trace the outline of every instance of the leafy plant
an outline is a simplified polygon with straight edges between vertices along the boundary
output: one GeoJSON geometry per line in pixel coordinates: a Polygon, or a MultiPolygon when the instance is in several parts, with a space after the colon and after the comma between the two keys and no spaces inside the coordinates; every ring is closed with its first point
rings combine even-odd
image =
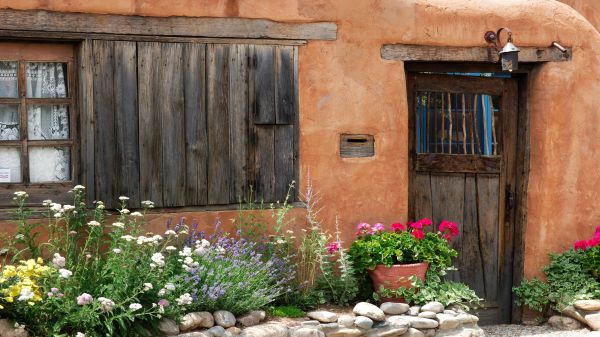
{"type": "Polygon", "coordinates": [[[298,318],[305,317],[306,315],[304,311],[298,307],[294,306],[274,306],[269,308],[267,312],[270,316],[279,317],[298,318]]]}
{"type": "MultiPolygon", "coordinates": [[[[15,262],[22,256],[50,256],[52,261],[44,264],[40,257],[19,263],[17,270],[25,263],[30,266],[30,270],[39,270],[35,278],[24,275],[9,276],[3,279],[1,288],[8,285],[12,300],[0,313],[0,317],[7,317],[25,325],[34,335],[47,336],[58,336],[73,335],[77,332],[85,332],[87,336],[136,336],[147,335],[149,330],[156,330],[158,318],[166,316],[177,320],[184,308],[178,305],[165,305],[175,298],[159,296],[154,288],[159,288],[172,280],[174,276],[157,257],[168,242],[159,235],[144,237],[142,230],[144,214],[140,212],[130,212],[126,207],[128,197],[120,197],[119,219],[111,225],[106,224],[106,213],[100,201],[91,211],[83,201],[84,187],[79,185],[73,188],[73,205],[62,205],[46,200],[44,204],[48,215],[49,241],[35,246],[35,233],[26,227],[30,213],[24,209],[27,193],[16,191],[17,214],[23,215],[18,221],[21,237],[17,237],[10,244],[16,253],[15,262]],[[23,309],[23,302],[28,305],[23,309]]],[[[1,272],[6,276],[14,266],[5,264],[1,272]]],[[[147,201],[143,212],[152,207],[152,203],[147,201]]]]}
{"type": "Polygon", "coordinates": [[[535,278],[530,281],[525,279],[518,287],[514,287],[513,290],[518,297],[516,304],[521,306],[524,305],[538,312],[545,312],[550,304],[550,296],[551,290],[548,284],[536,278],[535,278]]]}
{"type": "Polygon", "coordinates": [[[421,262],[427,262],[431,265],[438,266],[452,266],[451,258],[457,256],[457,252],[449,246],[448,241],[453,236],[458,235],[457,224],[445,220],[439,225],[440,231],[424,233],[423,229],[432,224],[430,219],[424,219],[409,224],[408,228],[398,222],[391,225],[391,231],[386,231],[384,225],[379,223],[372,226],[366,223],[359,224],[356,232],[357,238],[352,244],[349,252],[353,262],[358,270],[372,270],[378,265],[391,266],[395,264],[401,264],[421,262]]]}
{"type": "Polygon", "coordinates": [[[320,257],[320,263],[319,264],[321,272],[317,279],[314,291],[318,293],[323,303],[333,303],[339,305],[347,305],[356,298],[359,288],[353,265],[346,251],[343,247],[341,242],[338,218],[336,216],[336,241],[330,243],[322,249],[317,251],[320,257]]]}
{"type": "Polygon", "coordinates": [[[550,254],[550,263],[542,269],[546,276],[547,282],[536,279],[523,281],[519,286],[512,288],[518,297],[517,304],[527,306],[534,310],[544,312],[548,306],[558,311],[578,300],[596,298],[600,297],[600,283],[594,275],[597,271],[598,247],[600,239],[598,228],[593,239],[576,242],[573,248],[560,254],[550,254]]]}

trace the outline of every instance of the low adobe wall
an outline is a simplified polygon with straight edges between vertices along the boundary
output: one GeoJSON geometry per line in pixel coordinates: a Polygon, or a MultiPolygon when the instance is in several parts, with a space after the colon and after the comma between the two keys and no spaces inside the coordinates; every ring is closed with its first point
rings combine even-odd
{"type": "MultiPolygon", "coordinates": [[[[551,0],[504,0],[501,5],[495,0],[466,1],[446,0],[344,0],[281,0],[261,1],[191,0],[174,2],[169,0],[70,0],[0,0],[0,7],[20,9],[44,9],[64,11],[145,15],[154,16],[236,16],[284,21],[335,21],[338,25],[338,41],[314,41],[300,48],[300,130],[301,190],[310,169],[315,186],[321,191],[324,209],[322,214],[332,229],[335,215],[340,215],[346,241],[351,241],[354,226],[358,221],[379,222],[407,221],[407,107],[403,63],[381,60],[380,47],[386,43],[462,46],[481,46],[483,32],[505,26],[512,28],[516,44],[524,46],[549,46],[553,40],[574,48],[573,61],[541,65],[531,76],[531,171],[529,185],[525,276],[538,275],[540,266],[546,262],[548,252],[565,250],[575,240],[587,237],[600,220],[600,170],[599,132],[600,81],[600,58],[596,50],[600,45],[600,35],[586,19],[569,6],[551,0]],[[376,156],[368,159],[343,159],[338,156],[339,133],[370,133],[376,137],[376,156]]],[[[201,223],[212,223],[215,217],[231,218],[231,213],[185,213],[186,218],[198,218],[201,223]]],[[[171,214],[154,219],[154,225],[161,228],[166,217],[180,214],[171,214]]]]}

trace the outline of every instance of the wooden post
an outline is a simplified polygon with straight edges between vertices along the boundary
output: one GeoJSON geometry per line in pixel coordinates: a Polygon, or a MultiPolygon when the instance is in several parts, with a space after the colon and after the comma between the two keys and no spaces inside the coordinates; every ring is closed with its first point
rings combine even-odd
{"type": "Polygon", "coordinates": [[[463,153],[466,154],[467,154],[466,140],[466,118],[465,95],[463,92],[462,97],[462,121],[463,141],[463,153]]]}
{"type": "Polygon", "coordinates": [[[448,106],[449,126],[449,154],[453,153],[452,152],[452,144],[453,140],[452,133],[453,125],[452,114],[451,107],[452,109],[451,97],[451,93],[449,92],[447,93],[448,99],[448,106]]]}

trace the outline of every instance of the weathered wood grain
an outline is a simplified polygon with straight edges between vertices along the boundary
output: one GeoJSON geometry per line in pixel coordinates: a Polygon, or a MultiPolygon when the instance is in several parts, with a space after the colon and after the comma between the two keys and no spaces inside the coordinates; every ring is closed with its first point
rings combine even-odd
{"type": "Polygon", "coordinates": [[[252,54],[253,66],[250,72],[250,80],[254,82],[250,92],[251,109],[253,116],[253,120],[254,124],[276,124],[276,104],[275,100],[276,94],[276,85],[275,78],[276,68],[274,55],[276,49],[272,46],[262,46],[254,45],[250,50],[252,54]]]}
{"type": "Polygon", "coordinates": [[[499,193],[499,177],[491,175],[477,175],[477,182],[478,213],[479,233],[479,238],[483,262],[485,261],[483,270],[484,272],[485,300],[494,302],[498,301],[499,273],[498,275],[499,253],[499,221],[498,217],[499,193]]]}
{"type": "Polygon", "coordinates": [[[229,122],[230,136],[229,140],[230,144],[230,186],[229,203],[236,203],[239,198],[245,197],[248,190],[248,178],[247,174],[248,162],[248,143],[249,129],[248,118],[249,114],[248,101],[248,45],[233,45],[230,47],[229,68],[229,109],[230,117],[229,122]]]}
{"type": "Polygon", "coordinates": [[[95,120],[93,92],[94,72],[94,67],[93,44],[92,40],[85,40],[81,42],[78,51],[78,102],[81,118],[80,156],[81,160],[80,173],[79,181],[86,187],[87,203],[92,202],[95,198],[95,137],[94,124],[95,120]]]}
{"type": "Polygon", "coordinates": [[[223,38],[255,38],[325,40],[336,40],[337,26],[332,22],[319,22],[291,23],[279,22],[263,19],[232,18],[186,17],[154,17],[130,16],[107,14],[71,13],[40,10],[21,10],[3,9],[0,13],[0,29],[6,30],[60,32],[81,33],[94,33],[157,36],[212,37],[223,38]]]}
{"type": "Polygon", "coordinates": [[[276,116],[276,124],[294,124],[295,120],[295,113],[296,109],[295,104],[295,95],[296,91],[294,77],[294,51],[293,47],[287,46],[277,46],[275,49],[275,62],[276,92],[275,106],[276,116]]]}
{"type": "Polygon", "coordinates": [[[208,149],[206,103],[206,73],[205,69],[206,53],[206,44],[188,44],[183,45],[183,59],[185,127],[186,147],[185,153],[186,163],[186,205],[206,205],[208,196],[207,191],[208,149]]]}
{"type": "MultiPolygon", "coordinates": [[[[381,58],[388,60],[413,61],[433,61],[456,62],[498,62],[499,58],[496,51],[487,47],[456,47],[415,45],[393,44],[384,44],[381,49],[381,58]]],[[[525,63],[529,62],[570,61],[572,53],[572,48],[567,48],[567,53],[560,52],[557,48],[549,47],[520,47],[519,62],[525,63]]]]}
{"type": "Polygon", "coordinates": [[[415,206],[414,214],[411,219],[416,220],[426,218],[433,219],[432,200],[432,194],[430,174],[428,173],[417,173],[414,175],[413,190],[412,196],[414,204],[419,206],[415,206]]]}
{"type": "Polygon", "coordinates": [[[482,259],[480,243],[477,197],[476,175],[471,174],[467,174],[465,178],[465,190],[464,213],[463,220],[460,224],[461,228],[461,242],[458,250],[457,267],[460,272],[460,280],[468,285],[482,298],[485,296],[484,273],[484,264],[487,262],[482,259]]]}
{"type": "Polygon", "coordinates": [[[163,203],[164,207],[185,206],[186,165],[185,150],[185,122],[183,76],[183,48],[181,43],[162,43],[161,48],[161,60],[158,73],[160,80],[154,84],[154,94],[158,99],[156,104],[161,120],[162,135],[161,139],[162,151],[162,164],[161,171],[162,175],[163,203]]]}
{"type": "Polygon", "coordinates": [[[375,155],[375,140],[373,135],[363,134],[340,134],[340,156],[343,158],[349,158],[372,157],[375,155]]]}
{"type": "Polygon", "coordinates": [[[158,92],[163,89],[159,71],[159,65],[162,60],[160,43],[153,43],[141,42],[137,44],[138,50],[138,92],[140,167],[140,195],[142,200],[152,200],[158,208],[163,206],[162,162],[162,147],[161,143],[162,131],[162,122],[158,107],[158,92]]]}
{"type": "Polygon", "coordinates": [[[294,125],[278,125],[274,127],[274,176],[275,184],[273,197],[269,200],[275,200],[282,201],[285,199],[288,189],[290,183],[295,179],[294,174],[294,141],[294,125]]]}
{"type": "Polygon", "coordinates": [[[94,84],[93,88],[94,106],[94,110],[96,115],[95,124],[95,157],[96,161],[95,170],[95,180],[96,200],[104,201],[108,208],[112,208],[116,205],[114,197],[118,180],[116,173],[116,159],[115,155],[116,145],[115,122],[114,101],[115,97],[114,92],[114,42],[106,41],[93,41],[94,67],[94,84]]]}
{"type": "Polygon", "coordinates": [[[454,172],[477,173],[499,173],[501,169],[501,157],[497,156],[493,157],[489,157],[477,155],[466,155],[458,154],[454,155],[450,154],[418,154],[416,157],[416,171],[441,172],[454,172]]]}
{"type": "Polygon", "coordinates": [[[209,163],[208,161],[208,204],[225,204],[229,203],[230,189],[230,154],[229,141],[230,137],[229,122],[230,117],[229,106],[229,57],[230,45],[210,44],[207,48],[207,109],[208,131],[209,163]]]}
{"type": "Polygon", "coordinates": [[[231,44],[256,44],[279,45],[299,46],[308,44],[306,40],[247,38],[225,38],[203,37],[166,36],[148,35],[101,34],[91,33],[36,31],[8,30],[0,29],[0,37],[15,39],[32,39],[56,42],[78,42],[86,40],[99,40],[122,41],[145,42],[187,43],[198,43],[203,44],[208,43],[231,44]]]}
{"type": "Polygon", "coordinates": [[[112,198],[114,199],[122,195],[129,197],[128,205],[135,208],[140,207],[140,195],[139,191],[140,177],[138,132],[137,69],[136,43],[132,42],[115,41],[114,46],[114,105],[116,150],[115,157],[117,188],[112,198]]]}
{"type": "Polygon", "coordinates": [[[275,146],[274,141],[274,132],[275,126],[271,125],[255,125],[254,130],[256,141],[255,158],[254,162],[256,175],[256,193],[258,200],[262,200],[269,201],[274,200],[275,188],[275,178],[274,155],[275,146]]]}

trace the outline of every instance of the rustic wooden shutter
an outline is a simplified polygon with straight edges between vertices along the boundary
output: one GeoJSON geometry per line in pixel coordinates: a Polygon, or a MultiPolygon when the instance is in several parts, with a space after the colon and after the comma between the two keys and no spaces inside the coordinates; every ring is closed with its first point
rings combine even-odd
{"type": "Polygon", "coordinates": [[[264,45],[94,41],[82,46],[81,55],[92,64],[93,71],[84,64],[80,67],[82,90],[92,94],[82,99],[83,128],[94,131],[94,136],[86,138],[82,151],[94,149],[93,158],[82,153],[87,162],[83,165],[85,181],[94,181],[94,199],[103,200],[112,208],[119,195],[129,195],[131,207],[139,207],[141,200],[152,200],[159,207],[233,204],[248,193],[249,184],[255,185],[258,199],[272,201],[284,199],[288,184],[297,176],[296,160],[297,146],[297,47],[264,45]]]}

